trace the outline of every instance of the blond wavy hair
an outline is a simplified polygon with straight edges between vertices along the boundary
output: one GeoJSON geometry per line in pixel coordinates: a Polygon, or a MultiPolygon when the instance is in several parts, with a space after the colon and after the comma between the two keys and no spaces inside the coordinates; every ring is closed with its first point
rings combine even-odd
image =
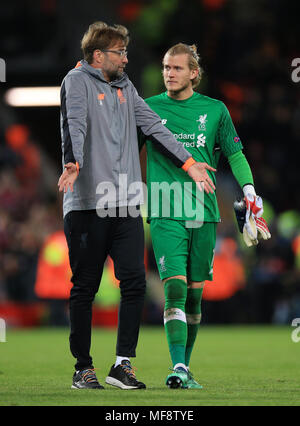
{"type": "Polygon", "coordinates": [[[200,57],[197,51],[197,47],[195,44],[191,45],[189,45],[182,43],[178,43],[170,48],[166,53],[166,55],[174,56],[180,54],[187,54],[188,56],[188,63],[190,70],[198,70],[198,74],[192,81],[192,87],[195,88],[198,86],[201,80],[203,74],[203,70],[200,65],[199,63],[200,61],[200,57]]]}

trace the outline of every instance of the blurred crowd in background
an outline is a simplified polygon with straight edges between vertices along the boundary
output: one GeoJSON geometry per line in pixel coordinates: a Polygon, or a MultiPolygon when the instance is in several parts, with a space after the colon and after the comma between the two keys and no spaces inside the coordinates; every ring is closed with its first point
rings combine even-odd
{"type": "MultiPolygon", "coordinates": [[[[12,108],[4,102],[6,88],[23,85],[60,85],[64,76],[81,57],[80,39],[90,23],[100,19],[111,24],[120,23],[129,28],[131,36],[127,72],[142,97],[152,96],[164,90],[161,75],[161,60],[166,50],[176,42],[195,43],[201,56],[204,75],[199,92],[221,100],[227,105],[244,146],[244,152],[252,169],[257,193],[264,198],[265,216],[273,238],[253,248],[245,247],[237,228],[232,206],[235,198],[242,194],[224,158],[218,167],[217,180],[217,193],[222,220],[218,230],[213,283],[206,283],[202,311],[202,323],[246,323],[287,324],[300,315],[300,228],[299,173],[297,147],[300,137],[300,84],[292,80],[292,60],[300,55],[298,14],[298,1],[266,0],[160,0],[146,1],[140,0],[107,2],[96,0],[81,2],[66,0],[12,1],[1,4],[0,29],[0,56],[6,60],[6,83],[0,83],[0,317],[9,316],[13,325],[31,324],[22,317],[32,316],[32,324],[67,324],[67,300],[70,287],[70,273],[66,243],[62,231],[63,227],[61,201],[62,197],[57,190],[57,181],[61,171],[61,155],[59,125],[59,108],[12,108]]],[[[145,222],[146,247],[145,252],[148,288],[144,317],[144,324],[161,324],[164,299],[162,285],[157,274],[148,226],[145,222]]],[[[119,298],[118,285],[114,277],[112,263],[109,258],[96,301],[95,322],[101,325],[115,325],[119,298]]]]}

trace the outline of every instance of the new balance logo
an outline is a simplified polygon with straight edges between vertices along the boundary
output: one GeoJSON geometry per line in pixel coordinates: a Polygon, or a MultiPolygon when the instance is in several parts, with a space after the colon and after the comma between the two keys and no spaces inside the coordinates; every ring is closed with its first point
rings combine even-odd
{"type": "Polygon", "coordinates": [[[99,93],[98,95],[98,99],[99,105],[103,105],[103,101],[105,97],[105,94],[103,93],[99,93]]]}
{"type": "Polygon", "coordinates": [[[120,104],[125,103],[126,101],[126,99],[123,94],[121,89],[119,89],[118,88],[117,93],[119,100],[120,104]]]}

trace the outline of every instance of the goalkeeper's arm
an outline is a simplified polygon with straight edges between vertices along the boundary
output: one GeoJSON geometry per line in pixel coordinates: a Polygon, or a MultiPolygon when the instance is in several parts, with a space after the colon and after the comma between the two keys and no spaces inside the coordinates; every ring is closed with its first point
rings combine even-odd
{"type": "Polygon", "coordinates": [[[231,168],[233,174],[238,183],[243,190],[245,196],[245,192],[252,191],[255,193],[253,176],[248,162],[245,156],[241,150],[228,157],[229,164],[231,168]],[[251,186],[254,188],[251,190],[251,186]]]}

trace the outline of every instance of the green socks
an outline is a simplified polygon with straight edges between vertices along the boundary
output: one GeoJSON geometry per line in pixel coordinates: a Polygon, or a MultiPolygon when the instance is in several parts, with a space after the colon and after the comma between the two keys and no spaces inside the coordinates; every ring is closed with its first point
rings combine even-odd
{"type": "Polygon", "coordinates": [[[185,311],[185,306],[187,295],[187,285],[183,280],[177,279],[169,279],[164,286],[165,298],[164,321],[164,325],[171,358],[173,366],[179,363],[185,364],[185,356],[187,337],[187,327],[185,311]]]}
{"type": "Polygon", "coordinates": [[[187,284],[183,280],[177,279],[169,279],[164,286],[165,298],[164,321],[164,325],[171,358],[173,365],[182,364],[189,366],[191,355],[197,335],[201,319],[201,303],[203,288],[199,289],[195,289],[187,288],[187,284]]]}
{"type": "Polygon", "coordinates": [[[189,366],[191,355],[193,348],[197,335],[201,319],[201,303],[203,288],[187,288],[187,297],[186,301],[185,308],[187,323],[187,330],[188,328],[185,356],[185,365],[189,366]]]}

